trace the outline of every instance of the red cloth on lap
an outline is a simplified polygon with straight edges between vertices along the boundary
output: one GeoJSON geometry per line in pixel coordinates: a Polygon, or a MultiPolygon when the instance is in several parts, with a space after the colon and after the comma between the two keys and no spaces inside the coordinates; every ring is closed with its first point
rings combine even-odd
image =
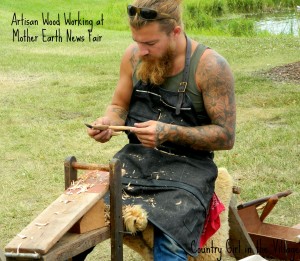
{"type": "Polygon", "coordinates": [[[219,199],[215,193],[214,193],[210,203],[210,207],[208,215],[206,219],[202,233],[200,238],[200,242],[199,246],[200,248],[204,246],[208,239],[220,228],[221,224],[220,219],[220,215],[225,209],[225,207],[219,199]]]}

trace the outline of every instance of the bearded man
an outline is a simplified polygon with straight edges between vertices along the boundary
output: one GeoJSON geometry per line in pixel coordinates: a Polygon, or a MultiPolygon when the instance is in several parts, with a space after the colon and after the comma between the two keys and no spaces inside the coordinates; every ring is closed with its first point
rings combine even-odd
{"type": "MultiPolygon", "coordinates": [[[[182,13],[180,0],[136,0],[127,9],[132,36],[134,43],[127,48],[121,62],[119,79],[111,102],[104,116],[96,120],[93,124],[118,125],[125,125],[134,127],[128,133],[129,143],[114,156],[122,162],[126,172],[122,179],[124,190],[129,196],[123,204],[140,204],[148,213],[148,220],[154,225],[154,260],[187,260],[187,255],[196,256],[198,251],[200,237],[214,191],[214,184],[217,174],[217,168],[213,160],[213,150],[228,150],[233,147],[235,136],[235,114],[234,81],[229,65],[223,57],[213,50],[188,38],[184,32],[181,17],[182,13]]],[[[88,135],[99,142],[108,142],[114,132],[110,129],[102,131],[88,128],[88,135]]]]}

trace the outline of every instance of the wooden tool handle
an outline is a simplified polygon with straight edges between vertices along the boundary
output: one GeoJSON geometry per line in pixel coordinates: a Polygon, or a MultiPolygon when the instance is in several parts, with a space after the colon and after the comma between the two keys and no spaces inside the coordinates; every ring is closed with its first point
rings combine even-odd
{"type": "Polygon", "coordinates": [[[111,129],[117,131],[126,131],[126,130],[130,131],[133,127],[127,126],[108,126],[108,129],[111,129]]]}
{"type": "Polygon", "coordinates": [[[111,129],[115,131],[126,131],[126,130],[130,131],[133,127],[127,126],[120,126],[104,125],[93,125],[92,127],[93,129],[102,130],[111,129]]]}

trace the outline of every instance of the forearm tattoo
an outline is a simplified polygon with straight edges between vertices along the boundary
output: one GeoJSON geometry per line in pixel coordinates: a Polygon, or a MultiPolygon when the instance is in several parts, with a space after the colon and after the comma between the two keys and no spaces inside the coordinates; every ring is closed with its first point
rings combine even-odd
{"type": "Polygon", "coordinates": [[[159,122],[158,122],[156,126],[156,144],[157,146],[161,144],[165,141],[165,138],[168,132],[166,126],[166,124],[159,122]]]}
{"type": "Polygon", "coordinates": [[[112,112],[117,114],[121,120],[125,121],[127,117],[127,112],[128,114],[127,110],[124,109],[119,107],[112,107],[111,110],[112,112]]]}

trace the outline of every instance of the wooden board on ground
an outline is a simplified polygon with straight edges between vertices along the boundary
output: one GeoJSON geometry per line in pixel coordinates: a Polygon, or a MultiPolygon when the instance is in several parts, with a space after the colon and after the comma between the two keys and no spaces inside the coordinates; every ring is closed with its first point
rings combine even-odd
{"type": "Polygon", "coordinates": [[[81,177],[73,184],[59,197],[13,239],[5,248],[5,252],[24,253],[35,253],[43,254],[47,253],[50,248],[79,220],[105,195],[109,187],[109,172],[97,171],[90,171],[81,177]]]}

